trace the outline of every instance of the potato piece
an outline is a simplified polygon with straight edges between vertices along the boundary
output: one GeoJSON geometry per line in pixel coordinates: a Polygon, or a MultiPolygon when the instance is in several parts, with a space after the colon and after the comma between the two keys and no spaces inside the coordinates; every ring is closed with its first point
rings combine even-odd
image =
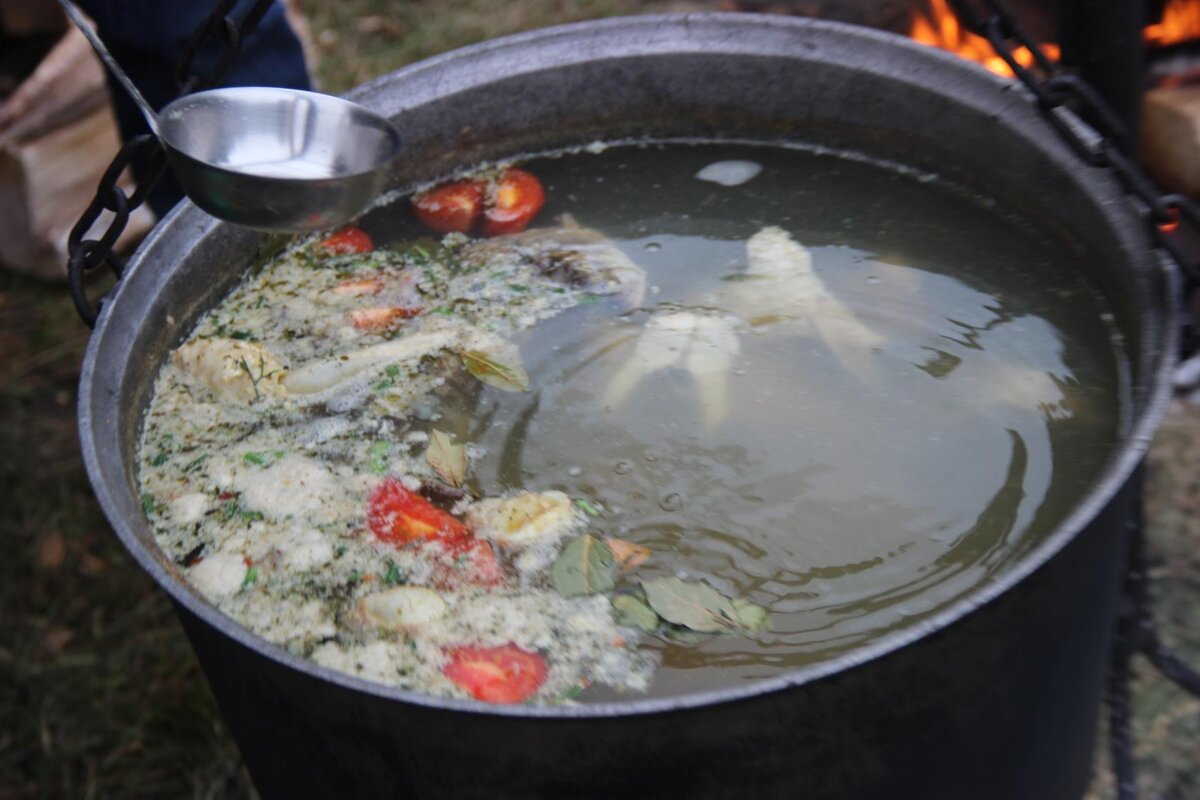
{"type": "Polygon", "coordinates": [[[366,596],[359,601],[358,610],[368,624],[391,631],[405,631],[412,632],[444,616],[447,611],[447,604],[437,592],[421,587],[401,586],[366,596]]]}
{"type": "Polygon", "coordinates": [[[562,538],[583,525],[584,517],[563,492],[552,491],[543,493],[529,492],[506,499],[489,499],[476,504],[466,515],[468,525],[476,535],[488,538],[507,548],[522,549],[538,543],[562,538]]]}

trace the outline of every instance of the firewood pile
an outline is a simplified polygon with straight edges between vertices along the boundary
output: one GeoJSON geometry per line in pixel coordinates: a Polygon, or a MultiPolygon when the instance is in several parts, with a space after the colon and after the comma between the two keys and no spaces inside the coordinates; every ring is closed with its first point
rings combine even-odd
{"type": "Polygon", "coordinates": [[[1166,189],[1188,195],[1200,201],[1200,82],[1188,85],[1159,87],[1147,92],[1144,102],[1143,117],[1142,156],[1147,169],[1160,185],[1166,189]]]}
{"type": "MultiPolygon", "coordinates": [[[[66,240],[72,227],[92,198],[100,177],[119,148],[120,139],[110,105],[102,66],[80,33],[68,27],[56,3],[49,0],[0,0],[0,267],[53,279],[65,278],[66,240]]],[[[129,246],[153,226],[153,214],[144,206],[134,211],[118,246],[129,246]]],[[[108,223],[107,211],[96,224],[99,231],[108,223]]],[[[126,175],[126,192],[132,192],[132,180],[126,175]]]]}

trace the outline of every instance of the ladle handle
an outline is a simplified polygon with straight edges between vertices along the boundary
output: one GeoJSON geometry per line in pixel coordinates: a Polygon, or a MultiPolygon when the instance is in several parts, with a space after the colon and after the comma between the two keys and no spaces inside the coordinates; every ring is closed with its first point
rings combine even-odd
{"type": "Polygon", "coordinates": [[[71,21],[83,34],[97,54],[109,68],[136,103],[145,117],[149,128],[158,137],[158,124],[156,112],[111,55],[77,5],[71,0],[58,0],[71,21]]]}

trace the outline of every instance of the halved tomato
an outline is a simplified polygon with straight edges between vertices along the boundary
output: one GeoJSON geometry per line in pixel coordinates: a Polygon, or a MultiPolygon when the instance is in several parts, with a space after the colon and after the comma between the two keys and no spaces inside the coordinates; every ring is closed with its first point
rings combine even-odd
{"type": "Polygon", "coordinates": [[[461,522],[446,512],[434,506],[416,493],[410,491],[399,481],[393,478],[387,478],[368,496],[367,519],[369,528],[381,540],[399,545],[425,540],[450,541],[469,538],[470,534],[461,522]]]}
{"type": "Polygon", "coordinates": [[[466,180],[444,184],[415,197],[412,204],[417,217],[427,227],[441,234],[454,232],[467,233],[475,226],[483,209],[485,184],[478,180],[466,180]]]}
{"type": "Polygon", "coordinates": [[[486,204],[483,214],[483,234],[488,237],[521,232],[526,228],[545,203],[545,194],[540,180],[530,172],[517,168],[508,168],[500,177],[486,204]]]}
{"type": "Polygon", "coordinates": [[[355,226],[346,226],[315,245],[315,248],[329,255],[344,255],[371,252],[374,248],[373,241],[366,232],[355,226]]]}
{"type": "Polygon", "coordinates": [[[511,643],[497,647],[463,646],[450,651],[450,660],[442,672],[454,683],[467,691],[476,699],[491,703],[508,704],[523,702],[533,695],[544,682],[547,674],[547,663],[539,653],[526,651],[511,643]]]}

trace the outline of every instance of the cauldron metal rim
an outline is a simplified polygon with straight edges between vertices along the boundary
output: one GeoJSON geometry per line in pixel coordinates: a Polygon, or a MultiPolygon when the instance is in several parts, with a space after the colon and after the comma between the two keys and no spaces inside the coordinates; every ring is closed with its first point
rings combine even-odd
{"type": "MultiPolygon", "coordinates": [[[[104,473],[93,430],[98,422],[90,413],[100,345],[120,309],[130,277],[142,262],[136,259],[103,308],[84,359],[78,404],[81,448],[98,501],[126,548],[176,603],[227,637],[264,656],[314,678],[386,700],[449,711],[509,717],[556,719],[581,719],[659,714],[739,701],[809,683],[875,660],[943,629],[1010,590],[1050,559],[1085,528],[1140,464],[1167,407],[1179,334],[1180,278],[1172,265],[1160,257],[1166,308],[1163,343],[1150,377],[1152,390],[1143,400],[1143,408],[1090,490],[1050,535],[998,577],[925,619],[840,656],[775,676],[704,692],[570,706],[502,706],[434,696],[368,681],[319,665],[260,638],[214,608],[203,597],[166,570],[118,511],[115,494],[129,490],[123,481],[104,473]]],[[[961,79],[974,80],[984,91],[1011,91],[1014,85],[963,59],[892,34],[823,20],[727,13],[702,13],[621,17],[552,27],[491,40],[419,62],[352,90],[346,96],[390,117],[403,111],[397,100],[405,105],[426,99],[418,92],[391,100],[384,109],[376,88],[386,80],[414,79],[455,62],[477,62],[542,42],[632,31],[644,33],[656,29],[704,33],[712,29],[783,29],[795,34],[813,30],[823,36],[855,40],[851,46],[911,49],[961,79]]],[[[221,224],[186,201],[175,208],[144,241],[138,251],[153,249],[160,240],[179,235],[179,228],[204,233],[221,224]]],[[[439,97],[455,90],[443,80],[428,81],[425,90],[439,97]]],[[[704,40],[695,45],[683,46],[669,52],[684,52],[713,42],[704,40]]],[[[1130,226],[1129,235],[1142,236],[1130,226]]],[[[530,65],[544,70],[546,63],[530,65]]]]}

